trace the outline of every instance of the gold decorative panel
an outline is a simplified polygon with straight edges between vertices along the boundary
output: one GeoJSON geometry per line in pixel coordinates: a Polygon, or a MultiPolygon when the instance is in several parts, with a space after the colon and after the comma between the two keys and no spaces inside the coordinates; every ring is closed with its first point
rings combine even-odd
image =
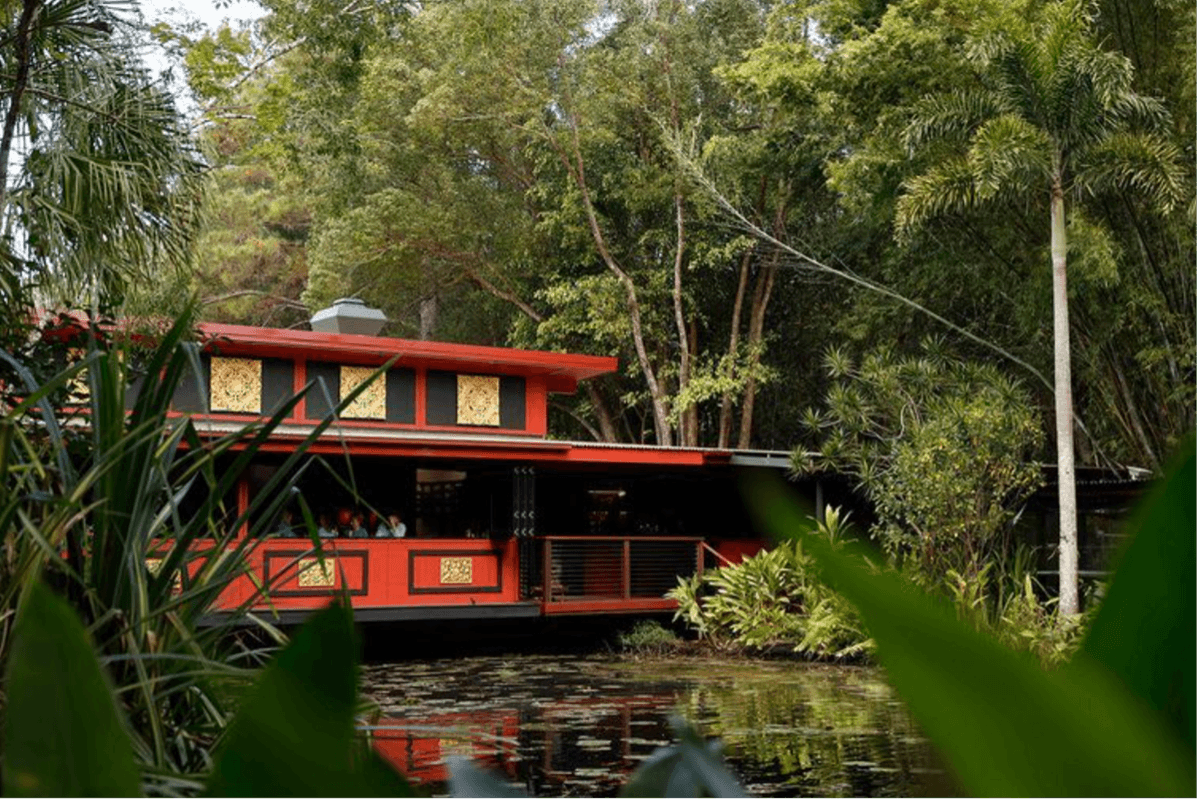
{"type": "Polygon", "coordinates": [[[317,587],[331,587],[335,585],[334,559],[326,558],[323,565],[317,558],[301,558],[298,563],[298,583],[300,587],[308,588],[317,587]]]}
{"type": "Polygon", "coordinates": [[[210,407],[212,411],[223,411],[243,413],[261,413],[262,374],[262,362],[256,359],[212,357],[210,365],[210,407]]]}
{"type": "MultiPolygon", "coordinates": [[[[386,415],[386,386],[382,373],[372,384],[365,388],[361,394],[344,409],[341,416],[349,418],[374,419],[384,419],[386,415]]],[[[348,396],[361,384],[371,376],[375,369],[367,367],[358,367],[342,365],[340,369],[340,396],[344,398],[348,396]]]]}
{"type": "MultiPolygon", "coordinates": [[[[147,569],[153,576],[157,577],[162,568],[164,562],[164,558],[154,558],[148,557],[143,560],[147,569]]],[[[180,573],[176,572],[173,584],[173,592],[178,595],[182,590],[182,578],[180,573]]]]}
{"type": "Polygon", "coordinates": [[[440,559],[440,584],[472,584],[473,578],[472,557],[445,557],[440,559]]]}
{"type": "MultiPolygon", "coordinates": [[[[87,368],[82,368],[77,375],[68,382],[67,386],[69,394],[68,402],[83,405],[90,401],[90,389],[87,368]]],[[[81,348],[69,348],[67,354],[70,363],[75,363],[81,361],[87,357],[87,351],[81,348]]]]}
{"type": "Polygon", "coordinates": [[[457,424],[496,426],[500,426],[500,401],[499,378],[495,376],[457,375],[457,424]]]}

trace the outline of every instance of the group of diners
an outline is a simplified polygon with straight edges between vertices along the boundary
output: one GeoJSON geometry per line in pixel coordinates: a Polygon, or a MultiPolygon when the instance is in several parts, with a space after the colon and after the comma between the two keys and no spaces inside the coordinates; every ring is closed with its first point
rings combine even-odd
{"type": "MultiPolygon", "coordinates": [[[[364,512],[361,508],[322,509],[317,516],[317,536],[324,539],[339,538],[402,538],[406,536],[407,526],[398,510],[390,509],[382,512],[382,519],[374,512],[364,512]]],[[[306,536],[303,522],[290,509],[283,512],[275,535],[293,538],[306,536]]]]}

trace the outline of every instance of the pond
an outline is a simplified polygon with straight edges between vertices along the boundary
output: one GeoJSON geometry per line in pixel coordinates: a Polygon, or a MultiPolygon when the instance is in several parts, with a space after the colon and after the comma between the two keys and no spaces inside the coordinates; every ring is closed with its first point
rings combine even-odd
{"type": "Polygon", "coordinates": [[[364,667],[365,692],[379,703],[382,716],[374,733],[377,749],[400,770],[434,794],[446,794],[445,757],[466,754],[531,796],[614,796],[641,761],[672,739],[669,719],[682,714],[707,736],[721,738],[727,763],[750,794],[760,796],[899,796],[946,795],[952,790],[940,764],[903,705],[875,668],[690,655],[634,658],[611,654],[474,656],[379,664],[364,667]]]}

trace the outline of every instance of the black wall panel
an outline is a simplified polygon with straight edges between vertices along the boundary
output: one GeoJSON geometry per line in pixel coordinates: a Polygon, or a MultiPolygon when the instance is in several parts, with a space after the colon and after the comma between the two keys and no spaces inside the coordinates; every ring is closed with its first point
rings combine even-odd
{"type": "Polygon", "coordinates": [[[500,381],[500,427],[506,429],[513,429],[520,430],[526,428],[526,383],[524,378],[513,376],[501,376],[500,381]]]}
{"type": "Polygon", "coordinates": [[[426,418],[427,424],[436,425],[455,425],[457,421],[457,375],[451,372],[429,371],[426,378],[427,388],[426,418]]]}
{"type": "MultiPolygon", "coordinates": [[[[196,374],[190,363],[185,369],[182,378],[177,385],[172,398],[172,405],[175,410],[187,413],[204,413],[208,412],[210,372],[210,356],[201,354],[201,378],[202,382],[198,382],[196,374]]],[[[132,406],[133,397],[127,397],[127,405],[132,406]]],[[[138,387],[140,388],[142,378],[139,378],[138,387]]]]}
{"type": "Polygon", "coordinates": [[[261,408],[264,414],[270,415],[274,412],[293,395],[293,376],[294,362],[289,359],[262,359],[262,365],[261,408]]]}
{"type": "Polygon", "coordinates": [[[310,419],[322,419],[331,413],[340,399],[340,367],[337,363],[317,362],[308,362],[307,367],[307,382],[317,382],[307,393],[306,404],[306,417],[310,419]]]}
{"type": "Polygon", "coordinates": [[[411,424],[415,422],[415,371],[407,368],[391,369],[386,375],[386,421],[394,423],[404,423],[411,424]]]}

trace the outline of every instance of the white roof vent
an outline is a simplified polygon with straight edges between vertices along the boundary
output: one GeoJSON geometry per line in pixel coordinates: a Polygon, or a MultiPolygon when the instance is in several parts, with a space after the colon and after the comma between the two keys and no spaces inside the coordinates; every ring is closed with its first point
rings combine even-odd
{"type": "Polygon", "coordinates": [[[342,298],[335,301],[333,305],[315,313],[310,320],[312,330],[325,333],[350,334],[373,336],[377,335],[388,320],[381,310],[369,307],[359,298],[342,298]]]}

